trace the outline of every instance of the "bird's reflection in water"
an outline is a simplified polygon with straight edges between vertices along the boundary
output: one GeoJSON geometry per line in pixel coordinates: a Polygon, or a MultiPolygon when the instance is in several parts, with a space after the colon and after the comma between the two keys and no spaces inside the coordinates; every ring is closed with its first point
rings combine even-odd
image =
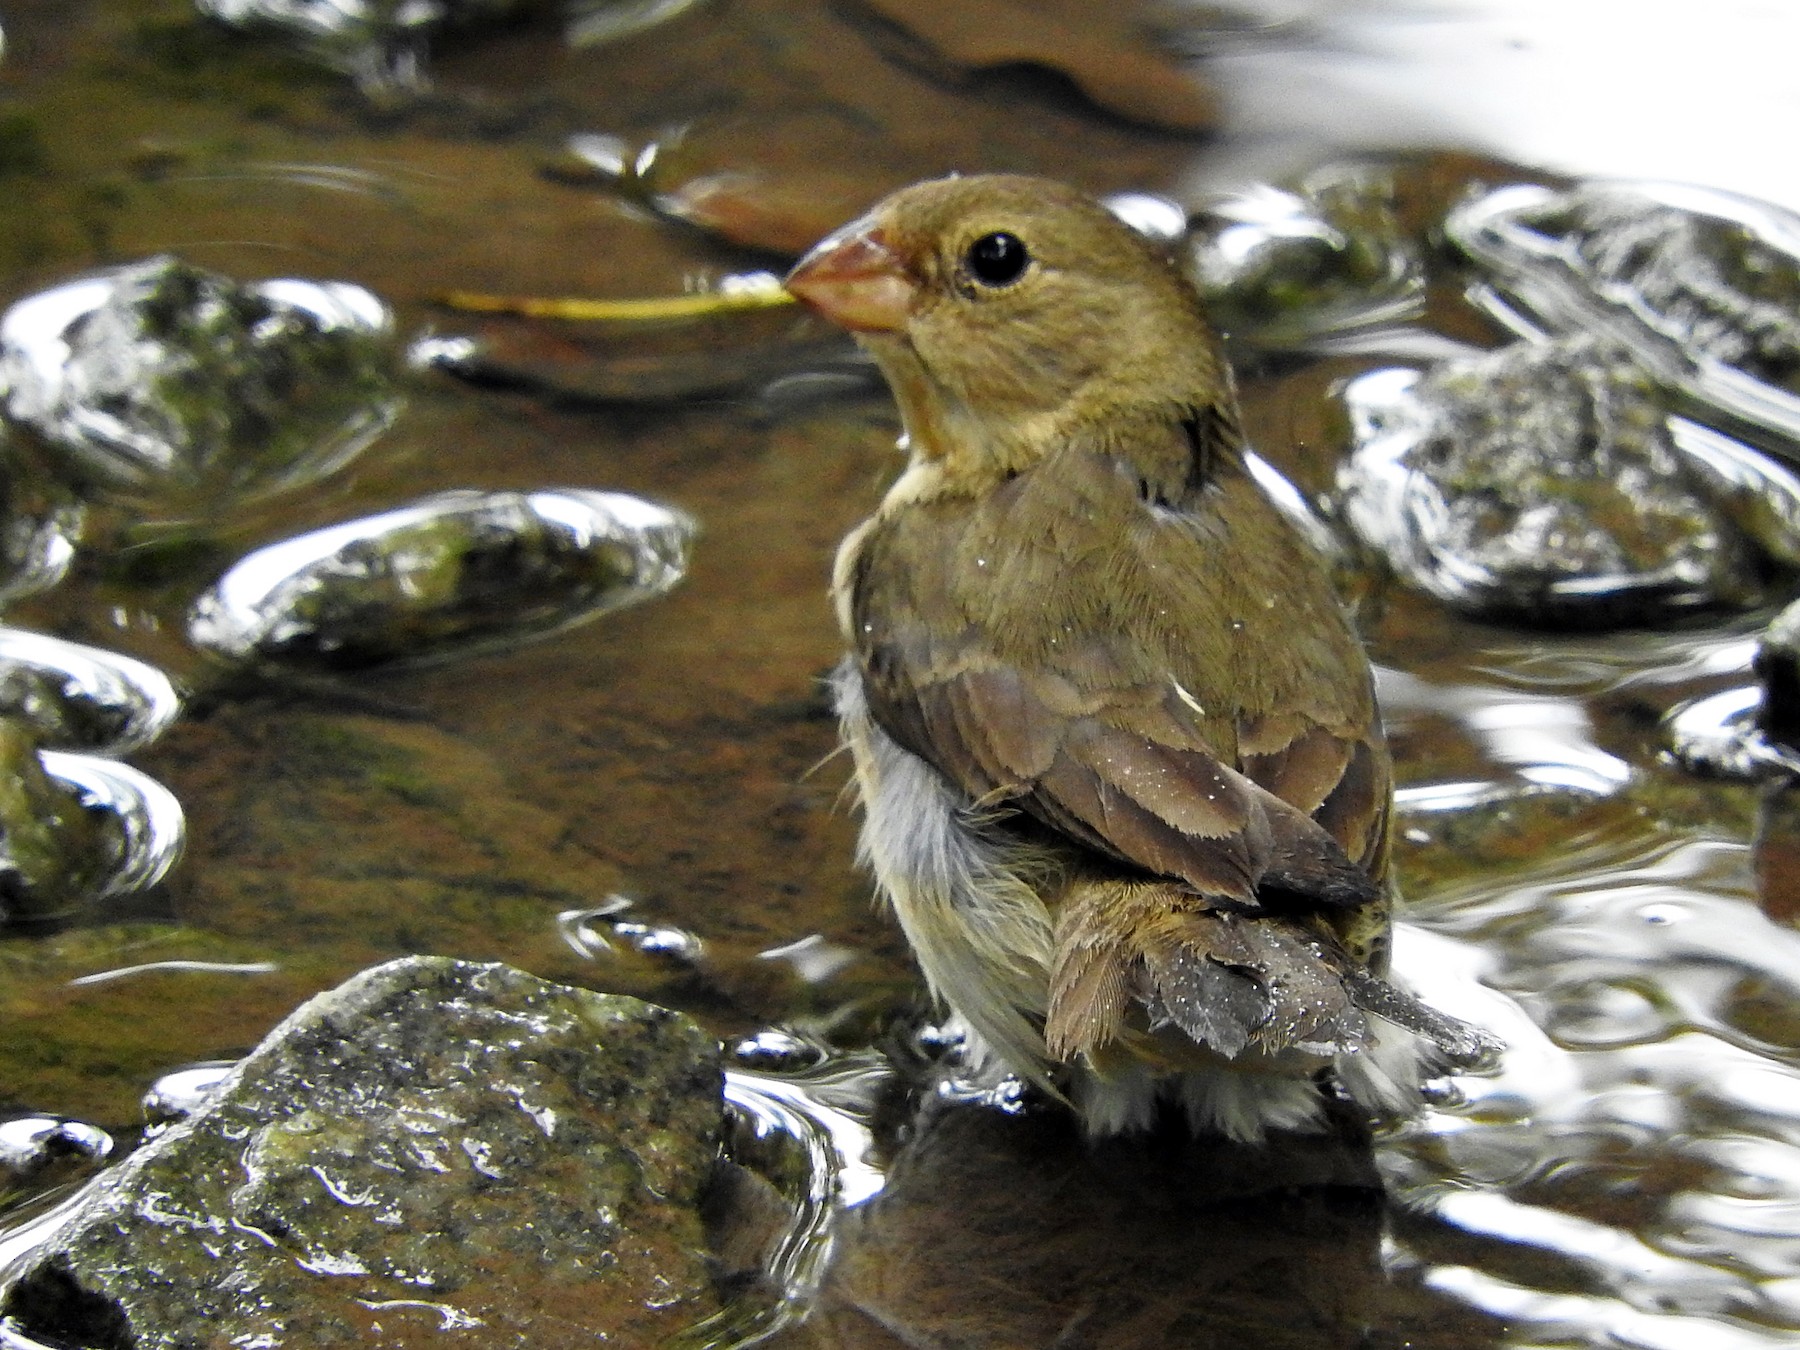
{"type": "Polygon", "coordinates": [[[894,1159],[884,1191],[843,1218],[831,1267],[798,1343],[866,1350],[878,1347],[1091,1347],[1095,1350],[1242,1350],[1401,1350],[1479,1350],[1499,1344],[1499,1325],[1383,1272],[1382,1245],[1386,1207],[1367,1138],[1348,1125],[1335,1136],[1280,1137],[1261,1147],[1191,1139],[1177,1129],[1144,1139],[1088,1144],[1059,1112],[1014,1115],[964,1106],[930,1112],[894,1159]]]}

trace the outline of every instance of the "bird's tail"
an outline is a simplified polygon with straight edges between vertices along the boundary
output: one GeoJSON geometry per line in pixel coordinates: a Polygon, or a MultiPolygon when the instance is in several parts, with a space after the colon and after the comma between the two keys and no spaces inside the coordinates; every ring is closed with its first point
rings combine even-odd
{"type": "Polygon", "coordinates": [[[1369,1049],[1382,1039],[1370,1023],[1371,1014],[1434,1047],[1444,1068],[1468,1068],[1487,1060],[1498,1046],[1481,1031],[1428,1007],[1351,959],[1329,933],[1296,917],[1238,912],[1211,906],[1191,893],[1163,882],[1097,881],[1074,885],[1060,910],[1055,937],[1045,1032],[1049,1053],[1058,1060],[1093,1059],[1113,1041],[1149,1035],[1166,1045],[1169,1028],[1227,1061],[1298,1055],[1328,1059],[1369,1049]]]}

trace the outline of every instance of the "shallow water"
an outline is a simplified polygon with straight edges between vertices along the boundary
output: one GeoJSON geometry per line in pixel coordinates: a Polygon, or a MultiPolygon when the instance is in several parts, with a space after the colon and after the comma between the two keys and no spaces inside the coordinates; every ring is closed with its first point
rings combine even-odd
{"type": "MultiPolygon", "coordinates": [[[[187,856],[156,888],[104,902],[61,931],[0,936],[0,1107],[137,1137],[144,1093],[183,1066],[240,1055],[302,998],[383,957],[414,951],[508,961],[541,976],[650,997],[690,1011],[729,1043],[778,1027],[832,1053],[804,1072],[749,1046],[736,1090],[752,1118],[786,1097],[810,1109],[814,1156],[838,1159],[784,1267],[812,1317],[748,1306],[717,1331],[813,1345],[1777,1346],[1800,1338],[1800,888],[1792,872],[1800,821],[1786,795],[1697,777],[1670,760],[1660,718],[1687,700],[1745,684],[1758,614],[1687,620],[1680,632],[1542,635],[1478,623],[1397,591],[1365,610],[1403,785],[1397,864],[1412,906],[1396,960],[1429,999],[1501,1033],[1511,1050],[1495,1075],[1465,1079],[1424,1120],[1378,1134],[1373,1151],[1307,1142],[1263,1156],[1201,1146],[1084,1150],[1056,1119],[897,1093],[883,1063],[925,1081],[922,998],[901,941],[869,902],[819,680],[838,652],[823,593],[831,552],[897,467],[887,399],[829,334],[786,312],[623,332],[462,314],[437,303],[446,290],[613,297],[670,295],[766,265],[892,185],[954,167],[1046,171],[1100,192],[1145,188],[1196,205],[1212,192],[1364,149],[1454,147],[1571,172],[1685,177],[1800,208],[1800,181],[1781,135],[1800,108],[1786,65],[1800,19],[1771,3],[1264,4],[1229,30],[1189,33],[1225,110],[1221,135],[1167,134],[1097,111],[1052,78],[968,78],[928,62],[860,7],[774,0],[705,4],[616,45],[569,50],[546,23],[458,37],[434,53],[435,95],[373,109],[341,75],[284,55],[279,44],[203,28],[177,0],[12,0],[0,82],[0,304],[101,266],[167,251],[244,280],[287,275],[356,282],[392,305],[402,334],[485,335],[516,378],[481,384],[415,372],[395,425],[350,465],[301,489],[238,504],[97,498],[69,576],[5,612],[7,623],[127,653],[165,669],[191,693],[184,717],[130,762],[171,788],[187,813],[187,856]],[[185,639],[187,607],[239,556],[286,537],[450,488],[632,491],[689,511],[702,525],[689,578],[669,595],[513,651],[343,677],[228,670],[185,639]],[[570,135],[662,143],[668,191],[721,170],[754,171],[754,192],[707,218],[746,244],[669,220],[567,169],[570,135]],[[1376,1168],[1387,1202],[1355,1188],[1376,1168]]],[[[1258,447],[1301,482],[1322,451],[1309,392],[1377,361],[1239,352],[1258,447]]],[[[15,1226],[60,1195],[61,1172],[7,1203],[15,1226]]]]}

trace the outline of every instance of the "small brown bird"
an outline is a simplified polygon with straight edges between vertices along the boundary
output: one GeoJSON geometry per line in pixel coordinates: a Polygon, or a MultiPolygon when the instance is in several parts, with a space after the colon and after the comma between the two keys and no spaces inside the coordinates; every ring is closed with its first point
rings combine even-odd
{"type": "Polygon", "coordinates": [[[1385,982],[1391,904],[1386,872],[1392,777],[1366,660],[1317,555],[1250,477],[1229,375],[1195,293],[1166,258],[1096,203],[1052,181],[979,175],[923,183],[897,193],[817,246],[787,278],[791,292],[854,333],[879,364],[900,406],[911,461],[875,513],[842,543],[833,594],[850,653],[834,683],[865,812],[861,846],[935,993],[968,1025],[973,1052],[1072,1102],[1091,1134],[1147,1127],[1165,1098],[1181,1105],[1196,1129],[1248,1140],[1321,1120],[1320,1069],[1368,1107],[1406,1109],[1434,1046],[1459,1063],[1482,1057],[1488,1040],[1385,982]]]}

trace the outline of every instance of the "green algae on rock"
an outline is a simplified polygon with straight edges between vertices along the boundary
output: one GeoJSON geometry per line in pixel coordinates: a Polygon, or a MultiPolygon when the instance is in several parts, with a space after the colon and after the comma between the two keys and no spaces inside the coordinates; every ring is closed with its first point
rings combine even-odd
{"type": "Polygon", "coordinates": [[[374,968],[303,1006],[278,1027],[205,1105],[94,1182],[45,1235],[6,1290],[0,1312],[19,1333],[55,1343],[83,1342],[100,1325],[142,1350],[174,1350],[244,1338],[269,1347],[358,1345],[382,1334],[465,1331],[470,1345],[656,1344],[715,1308],[697,1203],[716,1159],[723,1110],[717,1045],[686,1017],[631,999],[551,985],[504,966],[411,957],[374,968]]]}

